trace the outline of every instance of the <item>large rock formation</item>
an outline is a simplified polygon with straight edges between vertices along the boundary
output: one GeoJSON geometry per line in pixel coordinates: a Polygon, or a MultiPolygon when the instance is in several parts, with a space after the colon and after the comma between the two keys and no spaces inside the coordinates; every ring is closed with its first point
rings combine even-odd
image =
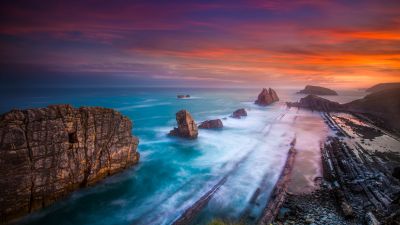
{"type": "Polygon", "coordinates": [[[198,131],[197,126],[195,122],[189,112],[185,110],[181,110],[176,113],[176,119],[178,126],[178,128],[174,128],[174,129],[170,131],[169,135],[173,136],[177,136],[189,139],[193,139],[197,138],[198,134],[198,131]]]}
{"type": "Polygon", "coordinates": [[[304,90],[299,91],[298,93],[303,94],[321,95],[338,95],[336,91],[329,89],[324,87],[316,86],[307,85],[304,90]]]}
{"type": "Polygon", "coordinates": [[[353,101],[349,103],[343,104],[347,111],[362,113],[367,113],[376,116],[385,120],[389,124],[396,129],[400,129],[400,88],[392,88],[381,91],[374,92],[361,99],[353,101]]]}
{"type": "Polygon", "coordinates": [[[247,113],[245,109],[244,108],[240,108],[242,109],[239,109],[233,112],[231,116],[233,118],[240,119],[242,117],[247,116],[247,113]]]}
{"type": "Polygon", "coordinates": [[[393,89],[398,88],[400,88],[400,83],[381,83],[376,85],[375,85],[367,89],[366,88],[366,92],[377,92],[385,90],[393,89]]]}
{"type": "Polygon", "coordinates": [[[361,99],[350,102],[345,104],[341,104],[313,95],[309,95],[298,102],[290,103],[286,103],[290,107],[294,107],[307,108],[312,110],[325,111],[342,111],[358,113],[364,113],[372,115],[382,119],[393,128],[400,129],[400,88],[396,88],[386,90],[372,93],[361,99]]]}
{"type": "Polygon", "coordinates": [[[221,120],[219,119],[215,119],[213,120],[207,120],[203,122],[199,125],[199,128],[204,129],[216,129],[223,128],[223,124],[221,120]]]}
{"type": "Polygon", "coordinates": [[[329,112],[332,111],[338,111],[342,109],[343,108],[339,103],[328,100],[315,95],[308,95],[307,97],[301,98],[299,102],[292,103],[288,102],[287,105],[290,107],[308,108],[308,109],[320,111],[325,111],[329,112]]]}
{"type": "Polygon", "coordinates": [[[65,196],[78,188],[93,184],[105,177],[120,171],[137,163],[140,155],[137,151],[138,139],[131,134],[132,124],[128,118],[111,109],[96,107],[88,107],[74,108],[69,105],[55,105],[45,108],[22,110],[14,110],[2,115],[0,119],[0,215],[2,222],[15,218],[44,207],[65,196]]]}
{"type": "Polygon", "coordinates": [[[274,102],[279,101],[279,99],[276,93],[273,89],[269,88],[270,89],[263,88],[263,89],[260,94],[259,94],[257,99],[255,102],[255,104],[262,106],[266,106],[271,104],[274,102]]]}

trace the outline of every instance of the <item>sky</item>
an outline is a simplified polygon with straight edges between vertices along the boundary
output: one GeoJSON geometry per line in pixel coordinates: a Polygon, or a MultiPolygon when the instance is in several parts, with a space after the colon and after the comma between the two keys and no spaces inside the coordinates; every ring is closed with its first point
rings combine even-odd
{"type": "Polygon", "coordinates": [[[273,0],[175,1],[170,0],[158,1],[115,0],[111,1],[68,1],[52,0],[30,1],[6,0],[0,2],[0,81],[2,86],[23,85],[95,85],[159,86],[248,87],[271,86],[302,86],[310,84],[341,88],[361,88],[384,82],[400,82],[400,1],[396,0],[338,0],[332,1],[314,0],[280,1],[273,0]]]}

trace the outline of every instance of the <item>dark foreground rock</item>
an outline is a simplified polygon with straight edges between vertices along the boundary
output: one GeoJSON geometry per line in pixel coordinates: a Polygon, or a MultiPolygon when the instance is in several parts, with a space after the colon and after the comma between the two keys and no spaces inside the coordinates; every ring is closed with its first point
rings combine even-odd
{"type": "Polygon", "coordinates": [[[67,195],[78,188],[93,184],[105,177],[111,175],[137,163],[140,155],[137,151],[138,139],[131,134],[132,122],[126,117],[111,109],[96,107],[88,107],[74,108],[69,105],[55,105],[45,108],[22,110],[14,110],[0,116],[0,217],[2,222],[15,218],[44,207],[67,195]]]}
{"type": "Polygon", "coordinates": [[[223,124],[221,120],[219,119],[215,119],[213,120],[207,120],[203,122],[199,125],[199,128],[204,129],[218,129],[223,128],[223,124]]]}
{"type": "Polygon", "coordinates": [[[299,91],[298,93],[303,94],[321,95],[338,95],[336,91],[329,89],[324,87],[316,86],[307,85],[304,90],[299,91]]]}
{"type": "Polygon", "coordinates": [[[245,109],[244,108],[240,108],[242,109],[239,109],[233,112],[231,116],[233,118],[240,119],[242,117],[247,116],[247,113],[245,109]]]}
{"type": "Polygon", "coordinates": [[[263,88],[263,89],[260,94],[259,94],[257,99],[255,102],[255,104],[262,106],[266,106],[271,104],[274,102],[280,101],[276,93],[273,89],[269,88],[270,89],[263,88]]]}
{"type": "Polygon", "coordinates": [[[185,110],[181,110],[176,113],[176,119],[178,126],[178,127],[170,131],[169,135],[181,137],[189,139],[196,139],[198,135],[198,131],[197,126],[195,122],[189,112],[185,110]]]}
{"type": "Polygon", "coordinates": [[[333,224],[337,225],[358,224],[358,223],[347,220],[338,210],[334,197],[329,189],[322,186],[321,188],[311,193],[299,194],[288,194],[285,202],[280,210],[278,215],[275,219],[275,221],[271,224],[275,225],[288,224],[296,225],[319,224],[324,224],[328,225],[333,224]]]}

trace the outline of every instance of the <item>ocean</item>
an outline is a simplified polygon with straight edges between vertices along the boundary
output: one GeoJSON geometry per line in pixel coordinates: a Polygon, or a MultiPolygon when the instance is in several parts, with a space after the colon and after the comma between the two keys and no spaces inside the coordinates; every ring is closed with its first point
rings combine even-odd
{"type": "MultiPolygon", "coordinates": [[[[51,104],[70,104],[76,107],[83,106],[100,106],[116,109],[134,122],[132,133],[140,139],[138,150],[141,155],[139,164],[123,172],[102,181],[97,185],[77,191],[66,198],[41,211],[33,213],[19,221],[18,224],[58,225],[77,224],[97,225],[152,224],[170,224],[228,173],[228,178],[193,223],[198,224],[206,224],[214,218],[233,220],[243,219],[249,223],[254,223],[268,200],[270,194],[284,164],[291,143],[296,137],[296,148],[298,152],[289,191],[294,192],[305,192],[313,190],[314,179],[321,176],[320,146],[330,132],[318,113],[305,110],[287,109],[285,101],[296,101],[305,95],[296,94],[296,90],[284,89],[276,89],[281,101],[266,107],[257,106],[253,103],[260,91],[259,89],[217,89],[195,88],[77,88],[51,88],[14,90],[5,88],[0,91],[0,112],[4,113],[14,108],[44,107],[51,104]],[[183,108],[190,112],[197,123],[209,119],[221,118],[225,127],[220,130],[199,130],[199,137],[195,140],[185,140],[167,136],[168,132],[176,125],[175,113],[183,108]],[[238,108],[245,108],[248,112],[248,117],[241,119],[235,119],[228,116],[238,108]],[[191,99],[177,99],[176,94],[191,94],[191,99]],[[255,192],[259,193],[254,200],[255,192]]],[[[333,96],[328,98],[342,103],[364,97],[366,92],[354,90],[339,91],[339,96],[333,96]]]]}

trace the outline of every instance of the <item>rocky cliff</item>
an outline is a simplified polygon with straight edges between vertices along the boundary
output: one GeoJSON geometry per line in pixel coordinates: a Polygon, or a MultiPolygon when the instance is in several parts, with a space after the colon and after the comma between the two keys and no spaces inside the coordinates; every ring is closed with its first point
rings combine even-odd
{"type": "Polygon", "coordinates": [[[309,95],[298,102],[291,103],[289,102],[286,104],[290,107],[294,107],[307,108],[312,110],[325,111],[329,112],[332,111],[342,111],[360,113],[364,113],[372,115],[382,119],[393,128],[400,129],[400,88],[394,88],[386,90],[372,93],[361,99],[350,102],[345,104],[341,104],[313,95],[309,95]]]}
{"type": "Polygon", "coordinates": [[[400,130],[400,88],[390,88],[385,90],[372,93],[361,99],[353,101],[349,103],[343,104],[343,105],[348,111],[366,113],[371,114],[378,117],[383,119],[393,127],[400,130]]]}
{"type": "Polygon", "coordinates": [[[323,87],[317,86],[307,85],[304,90],[299,91],[298,93],[303,94],[321,95],[338,95],[336,91],[323,87]]]}
{"type": "Polygon", "coordinates": [[[18,217],[38,209],[45,207],[80,187],[84,187],[95,183],[106,176],[111,175],[137,163],[140,155],[137,151],[138,139],[131,134],[132,124],[128,118],[111,109],[96,107],[88,107],[74,108],[69,105],[55,105],[45,108],[22,110],[14,110],[2,115],[0,119],[0,216],[2,222],[18,217]]]}
{"type": "Polygon", "coordinates": [[[262,106],[266,106],[273,103],[274,102],[279,101],[279,99],[276,93],[273,89],[269,88],[270,89],[263,88],[263,89],[258,96],[257,101],[256,99],[255,104],[262,106]]]}

